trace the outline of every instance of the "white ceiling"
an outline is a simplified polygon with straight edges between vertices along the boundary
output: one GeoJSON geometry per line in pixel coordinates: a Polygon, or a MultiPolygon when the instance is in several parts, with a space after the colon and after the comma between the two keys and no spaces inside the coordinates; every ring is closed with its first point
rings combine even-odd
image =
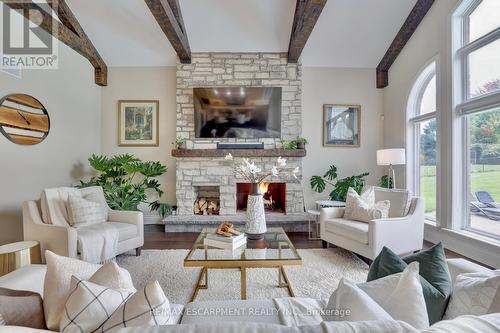
{"type": "Polygon", "coordinates": [[[182,13],[192,51],[197,52],[208,52],[212,51],[225,52],[282,52],[287,50],[292,26],[296,0],[180,0],[182,13]]]}
{"type": "MultiPolygon", "coordinates": [[[[417,0],[328,0],[302,54],[302,63],[307,66],[375,68],[417,0]]],[[[179,0],[190,45],[192,52],[287,52],[296,0],[179,0]]],[[[66,0],[108,66],[175,66],[176,55],[168,40],[159,27],[143,0],[66,0]]]]}
{"type": "Polygon", "coordinates": [[[108,66],[176,66],[176,53],[152,15],[144,0],[67,0],[68,5],[75,15],[92,42],[108,66]]]}
{"type": "Polygon", "coordinates": [[[329,0],[326,5],[302,53],[303,66],[348,67],[375,68],[382,58],[416,2],[416,0],[329,0]]]}

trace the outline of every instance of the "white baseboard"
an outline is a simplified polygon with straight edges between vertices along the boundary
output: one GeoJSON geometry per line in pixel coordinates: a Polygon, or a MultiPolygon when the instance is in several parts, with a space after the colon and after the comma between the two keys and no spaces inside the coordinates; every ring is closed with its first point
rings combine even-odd
{"type": "Polygon", "coordinates": [[[472,233],[463,231],[456,231],[448,229],[442,229],[432,225],[426,224],[424,230],[424,239],[430,242],[435,243],[442,242],[445,248],[464,256],[489,266],[497,269],[500,268],[500,243],[493,241],[472,233]]]}

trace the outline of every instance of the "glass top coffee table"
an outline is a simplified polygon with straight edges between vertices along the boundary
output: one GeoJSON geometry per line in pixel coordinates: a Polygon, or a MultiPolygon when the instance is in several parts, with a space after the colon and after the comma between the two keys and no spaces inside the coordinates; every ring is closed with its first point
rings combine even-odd
{"type": "Polygon", "coordinates": [[[200,289],[208,289],[208,269],[240,269],[241,273],[241,299],[247,299],[246,276],[246,268],[273,268],[278,269],[278,287],[283,288],[287,288],[290,296],[294,297],[292,287],[283,267],[287,265],[302,265],[302,259],[286,234],[282,228],[269,228],[262,240],[247,240],[247,244],[235,250],[230,250],[220,249],[204,245],[204,240],[207,234],[215,232],[216,228],[206,228],[201,232],[184,261],[184,267],[202,267],[199,277],[190,301],[194,301],[200,289]]]}

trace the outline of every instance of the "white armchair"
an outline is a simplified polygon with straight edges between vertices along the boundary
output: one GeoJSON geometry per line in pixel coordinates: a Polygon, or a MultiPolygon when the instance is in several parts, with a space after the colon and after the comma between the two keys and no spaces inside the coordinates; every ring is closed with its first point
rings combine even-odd
{"type": "Polygon", "coordinates": [[[333,207],[329,208],[322,208],[320,214],[320,236],[325,247],[329,243],[351,251],[372,260],[377,256],[384,246],[399,254],[409,253],[414,251],[421,250],[423,245],[424,215],[423,200],[418,197],[411,197],[410,206],[406,207],[408,192],[404,190],[389,190],[375,187],[375,201],[386,200],[392,201],[389,213],[389,218],[372,220],[368,223],[344,219],[344,208],[333,207]]]}
{"type": "MultiPolygon", "coordinates": [[[[68,225],[63,221],[50,224],[44,222],[42,218],[41,200],[27,201],[23,203],[23,226],[24,240],[35,240],[40,242],[42,256],[42,260],[45,261],[43,255],[46,249],[61,255],[74,258],[78,258],[78,229],[68,225]]],[[[105,223],[112,223],[119,233],[118,240],[117,255],[135,249],[137,257],[141,254],[141,249],[144,244],[144,237],[143,216],[142,212],[130,211],[116,211],[109,208],[104,199],[102,188],[95,187],[85,189],[86,193],[90,192],[99,198],[102,205],[107,209],[108,221],[105,223]]]]}

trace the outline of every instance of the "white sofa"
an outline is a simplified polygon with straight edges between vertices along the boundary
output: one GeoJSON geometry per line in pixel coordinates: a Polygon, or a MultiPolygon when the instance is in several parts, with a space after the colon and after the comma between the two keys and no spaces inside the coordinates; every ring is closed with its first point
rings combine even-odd
{"type": "MultiPolygon", "coordinates": [[[[295,316],[295,311],[290,311],[287,319],[283,314],[277,311],[277,300],[267,299],[193,302],[186,305],[184,310],[182,305],[173,305],[174,313],[179,315],[176,325],[153,328],[138,327],[128,329],[123,332],[225,332],[229,333],[244,332],[279,332],[332,333],[342,332],[359,333],[389,333],[393,332],[404,333],[414,333],[419,332],[403,322],[393,321],[339,322],[322,322],[321,316],[312,315],[326,306],[326,301],[306,298],[287,298],[281,299],[283,304],[288,300],[298,300],[300,308],[295,307],[290,309],[305,312],[304,304],[311,313],[306,316],[295,316]]],[[[500,313],[481,317],[467,316],[465,322],[454,320],[447,322],[443,321],[435,324],[427,332],[458,332],[479,333],[500,332],[500,313]]],[[[29,265],[0,278],[0,287],[12,289],[33,291],[43,295],[44,278],[46,270],[45,265],[29,265]]],[[[448,259],[448,266],[453,282],[458,274],[465,273],[487,271],[487,268],[463,259],[448,259]]],[[[40,333],[45,331],[9,326],[4,327],[0,326],[0,332],[25,333],[40,333]]]]}
{"type": "MultiPolygon", "coordinates": [[[[70,226],[61,218],[57,223],[47,224],[42,218],[42,199],[34,201],[27,201],[23,203],[23,226],[24,240],[35,240],[40,242],[42,257],[47,249],[57,254],[73,258],[78,258],[78,243],[77,241],[78,229],[70,226]]],[[[84,195],[91,195],[103,205],[107,211],[107,223],[111,223],[119,232],[117,251],[116,255],[124,253],[136,249],[136,255],[140,255],[142,246],[144,245],[144,237],[143,216],[142,212],[132,211],[123,211],[111,210],[105,200],[102,188],[97,186],[85,188],[80,190],[84,195]]]]}
{"type": "Polygon", "coordinates": [[[423,200],[418,197],[409,197],[409,193],[405,190],[390,190],[374,186],[375,201],[387,200],[391,202],[388,218],[372,220],[368,223],[345,219],[344,214],[345,208],[337,207],[322,208],[320,214],[320,237],[323,241],[324,248],[328,242],[372,260],[377,256],[384,246],[391,248],[396,254],[404,254],[422,249],[423,243],[424,221],[424,213],[423,200]]]}

